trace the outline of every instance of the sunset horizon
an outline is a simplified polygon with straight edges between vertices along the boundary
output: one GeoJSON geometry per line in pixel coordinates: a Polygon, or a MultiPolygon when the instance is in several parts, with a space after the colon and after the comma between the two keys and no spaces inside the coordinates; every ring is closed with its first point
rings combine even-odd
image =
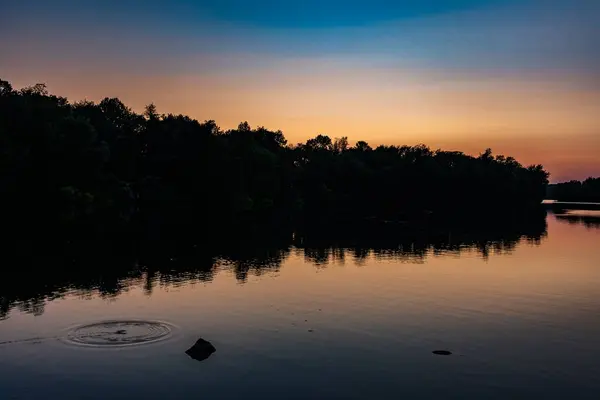
{"type": "Polygon", "coordinates": [[[600,175],[600,93],[599,60],[593,49],[592,37],[599,31],[594,16],[600,5],[588,0],[573,1],[434,1],[422,3],[377,1],[344,3],[336,0],[322,3],[310,0],[302,7],[261,0],[250,7],[238,1],[206,2],[176,1],[167,8],[154,0],[141,10],[131,1],[94,5],[62,0],[51,6],[32,0],[7,6],[7,23],[0,29],[6,39],[1,45],[0,76],[17,88],[45,82],[50,92],[73,101],[117,97],[139,114],[148,103],[154,103],[160,113],[184,114],[201,121],[214,119],[222,129],[234,129],[241,121],[283,132],[290,144],[300,143],[319,134],[347,138],[351,144],[362,139],[373,146],[425,144],[433,149],[456,150],[475,155],[490,147],[495,154],[511,155],[524,164],[543,164],[550,173],[551,183],[600,175]]]}

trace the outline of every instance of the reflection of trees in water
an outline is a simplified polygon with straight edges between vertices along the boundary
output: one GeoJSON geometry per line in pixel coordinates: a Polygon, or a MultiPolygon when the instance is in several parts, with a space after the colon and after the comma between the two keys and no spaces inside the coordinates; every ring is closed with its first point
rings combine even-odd
{"type": "Polygon", "coordinates": [[[510,239],[489,241],[478,241],[447,243],[412,242],[391,244],[385,247],[379,246],[365,247],[365,245],[359,246],[336,247],[341,245],[337,244],[327,247],[310,247],[301,249],[306,261],[317,266],[325,266],[331,263],[343,265],[349,253],[353,261],[359,265],[364,265],[368,259],[372,257],[376,260],[392,260],[405,263],[423,263],[428,256],[447,256],[452,255],[459,256],[465,252],[476,252],[481,258],[486,259],[492,255],[509,254],[514,250],[518,243],[522,241],[540,245],[542,236],[538,238],[519,237],[510,239]]]}
{"type": "MultiPolygon", "coordinates": [[[[157,287],[167,288],[190,284],[211,282],[218,273],[229,272],[242,284],[250,277],[278,272],[283,264],[292,254],[319,268],[325,268],[330,265],[342,265],[349,260],[359,265],[366,265],[369,260],[390,260],[400,263],[423,263],[428,257],[445,256],[459,256],[466,252],[478,254],[482,259],[512,252],[519,243],[539,244],[546,234],[545,217],[530,223],[502,227],[497,225],[492,229],[458,229],[424,233],[395,235],[380,235],[376,232],[307,230],[295,233],[292,240],[262,241],[260,237],[233,239],[225,245],[217,246],[202,243],[176,246],[149,244],[125,255],[122,250],[99,245],[95,248],[87,247],[75,255],[32,257],[11,269],[4,268],[5,276],[0,279],[0,318],[6,318],[11,309],[16,307],[19,311],[36,315],[42,314],[46,303],[55,299],[71,296],[84,299],[98,297],[110,300],[130,290],[138,289],[150,296],[157,287]]],[[[32,254],[45,254],[41,251],[32,254]]]]}
{"type": "Polygon", "coordinates": [[[566,223],[573,225],[582,225],[589,229],[600,229],[600,212],[596,215],[591,215],[569,214],[561,214],[555,215],[556,219],[561,222],[566,223]]]}
{"type": "Polygon", "coordinates": [[[278,272],[282,263],[289,257],[291,249],[289,245],[281,245],[281,247],[261,247],[257,244],[254,246],[246,246],[239,248],[232,252],[227,252],[219,254],[218,261],[218,270],[228,270],[232,271],[239,282],[246,282],[249,275],[260,276],[266,273],[278,272]]]}
{"type": "Polygon", "coordinates": [[[476,252],[481,258],[486,259],[493,255],[510,254],[520,242],[538,246],[547,233],[545,214],[518,221],[501,221],[497,219],[479,224],[467,223],[463,226],[450,229],[432,229],[414,232],[406,232],[400,235],[391,235],[387,232],[353,230],[335,231],[318,231],[295,235],[294,245],[302,250],[306,261],[322,267],[330,263],[343,264],[348,254],[358,265],[364,265],[369,258],[377,260],[393,260],[397,262],[422,263],[430,256],[459,255],[465,252],[476,252]]]}

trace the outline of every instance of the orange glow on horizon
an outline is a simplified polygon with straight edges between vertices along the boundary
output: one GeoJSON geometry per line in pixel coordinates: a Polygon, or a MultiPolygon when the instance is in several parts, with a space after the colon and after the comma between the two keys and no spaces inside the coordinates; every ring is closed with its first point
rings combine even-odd
{"type": "Polygon", "coordinates": [[[271,69],[252,71],[236,76],[223,75],[195,76],[149,76],[124,74],[97,79],[98,70],[66,76],[55,72],[47,74],[45,79],[35,79],[26,70],[5,76],[18,88],[44,80],[51,92],[68,97],[72,101],[86,99],[98,101],[104,97],[118,97],[139,113],[147,103],[154,102],[161,112],[189,115],[199,120],[214,119],[224,129],[235,128],[239,122],[247,120],[251,125],[283,130],[290,144],[303,142],[319,133],[335,137],[347,136],[351,143],[362,139],[374,146],[381,144],[413,144],[424,143],[434,148],[458,150],[474,155],[491,146],[495,154],[512,155],[524,164],[541,163],[552,173],[552,180],[581,179],[593,174],[600,175],[600,138],[595,133],[600,131],[600,93],[564,84],[550,84],[545,81],[529,82],[518,78],[495,80],[489,77],[474,77],[469,81],[453,81],[451,75],[440,81],[439,74],[430,79],[421,72],[404,71],[392,74],[366,70],[346,70],[336,75],[324,68],[315,67],[310,74],[295,69],[271,74],[271,69]]]}
{"type": "Polygon", "coordinates": [[[359,26],[312,28],[254,26],[197,15],[193,18],[181,9],[169,13],[166,8],[155,16],[158,25],[140,14],[98,21],[98,12],[61,12],[54,6],[39,14],[12,5],[0,49],[0,77],[19,87],[45,81],[51,92],[76,100],[118,97],[137,112],[152,101],[162,113],[186,114],[199,120],[213,119],[224,129],[233,128],[243,121],[283,131],[290,143],[303,142],[321,132],[332,137],[347,136],[351,143],[362,139],[372,144],[428,144],[475,154],[490,146],[495,152],[514,156],[524,164],[541,163],[552,173],[551,180],[578,179],[600,174],[600,73],[594,38],[598,36],[598,2],[554,2],[536,0],[524,2],[508,2],[404,19],[392,18],[359,26]]]}

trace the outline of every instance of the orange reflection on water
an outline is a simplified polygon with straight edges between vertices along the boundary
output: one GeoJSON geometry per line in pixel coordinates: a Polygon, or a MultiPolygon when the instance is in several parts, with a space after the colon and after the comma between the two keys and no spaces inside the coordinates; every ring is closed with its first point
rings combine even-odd
{"type": "Polygon", "coordinates": [[[465,249],[458,252],[435,252],[430,250],[421,256],[402,257],[372,253],[358,262],[350,252],[338,250],[326,258],[325,263],[318,266],[306,259],[304,249],[293,250],[278,269],[250,274],[245,284],[239,282],[230,268],[221,269],[211,282],[156,283],[150,295],[144,290],[144,279],[132,280],[128,291],[111,300],[102,300],[95,296],[93,300],[71,299],[49,302],[44,315],[50,315],[54,323],[72,324],[75,318],[84,322],[110,318],[150,318],[162,320],[184,320],[188,318],[200,318],[209,325],[235,327],[243,321],[249,324],[287,321],[296,324],[306,324],[305,320],[340,319],[363,327],[369,324],[385,324],[390,315],[431,323],[438,318],[456,317],[460,318],[504,316],[541,316],[550,314],[562,318],[573,318],[578,311],[590,306],[599,293],[600,281],[600,253],[597,249],[600,237],[600,229],[589,229],[580,224],[569,224],[549,215],[548,220],[548,236],[538,245],[522,240],[513,250],[500,254],[490,253],[487,258],[482,258],[481,252],[474,249],[465,249]]]}

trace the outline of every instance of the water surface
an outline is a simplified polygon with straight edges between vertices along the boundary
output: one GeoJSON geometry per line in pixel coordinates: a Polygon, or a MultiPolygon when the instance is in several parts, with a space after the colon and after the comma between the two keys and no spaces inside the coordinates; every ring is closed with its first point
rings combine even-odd
{"type": "Polygon", "coordinates": [[[119,272],[94,272],[68,277],[49,271],[19,275],[18,280],[2,274],[0,326],[0,398],[125,399],[243,399],[426,399],[431,398],[484,399],[554,398],[597,399],[600,386],[600,212],[573,211],[547,217],[547,228],[506,238],[488,233],[491,239],[468,240],[450,232],[444,239],[428,242],[354,246],[300,243],[242,254],[203,259],[174,257],[158,261],[160,269],[141,261],[119,272]],[[213,344],[217,351],[201,362],[184,353],[200,336],[213,344]],[[434,350],[451,350],[449,357],[432,354],[434,350]]]}

